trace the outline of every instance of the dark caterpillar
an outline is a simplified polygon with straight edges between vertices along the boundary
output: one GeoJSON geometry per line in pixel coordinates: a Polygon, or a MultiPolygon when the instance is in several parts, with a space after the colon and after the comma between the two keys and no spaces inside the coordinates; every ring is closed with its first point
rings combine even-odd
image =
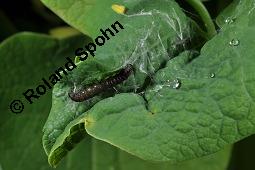
{"type": "Polygon", "coordinates": [[[81,102],[93,97],[98,94],[104,91],[109,88],[111,88],[116,85],[121,83],[127,79],[133,72],[133,66],[130,64],[128,64],[125,68],[121,69],[120,72],[113,76],[108,78],[97,84],[90,86],[85,89],[80,90],[77,92],[71,92],[70,91],[69,96],[73,101],[77,102],[81,102]]]}

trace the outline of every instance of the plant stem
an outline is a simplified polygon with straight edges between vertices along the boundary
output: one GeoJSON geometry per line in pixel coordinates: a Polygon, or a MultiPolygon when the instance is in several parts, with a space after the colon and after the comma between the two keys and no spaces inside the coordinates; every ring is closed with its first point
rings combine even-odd
{"type": "Polygon", "coordinates": [[[213,22],[209,13],[206,8],[201,1],[202,0],[186,0],[197,12],[200,16],[205,25],[207,32],[207,38],[210,39],[215,35],[217,34],[217,32],[215,28],[215,26],[213,22]]]}

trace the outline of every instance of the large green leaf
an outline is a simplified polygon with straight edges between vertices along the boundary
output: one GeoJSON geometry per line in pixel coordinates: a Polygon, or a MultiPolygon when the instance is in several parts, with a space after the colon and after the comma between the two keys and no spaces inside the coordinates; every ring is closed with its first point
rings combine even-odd
{"type": "MultiPolygon", "coordinates": [[[[68,94],[74,86],[77,89],[92,83],[100,81],[101,79],[113,74],[120,69],[124,67],[128,63],[133,65],[136,73],[122,86],[117,87],[120,92],[140,91],[150,77],[154,76],[155,72],[161,68],[167,61],[186,48],[186,45],[196,32],[193,29],[192,24],[179,7],[174,1],[150,1],[150,3],[144,1],[128,11],[127,15],[123,15],[118,21],[123,25],[124,29],[119,32],[115,37],[106,42],[103,47],[98,48],[94,57],[89,57],[86,61],[77,63],[77,68],[70,73],[67,78],[56,85],[53,94],[53,106],[49,117],[45,125],[43,139],[45,151],[49,156],[49,162],[54,166],[67,152],[64,146],[70,143],[78,143],[81,138],[77,139],[75,137],[74,142],[69,138],[66,139],[70,134],[77,136],[83,133],[81,128],[76,128],[67,133],[62,134],[67,124],[92,107],[97,102],[114,94],[111,90],[106,93],[102,94],[82,103],[76,103],[69,98],[68,94]],[[64,135],[58,139],[61,134],[64,135]],[[64,142],[65,138],[67,142],[64,142]]],[[[67,127],[76,126],[79,121],[67,127]]]]}
{"type": "MultiPolygon", "coordinates": [[[[49,166],[43,150],[41,146],[41,137],[43,124],[47,117],[51,106],[51,90],[47,90],[46,94],[42,96],[31,105],[25,100],[22,94],[24,92],[29,88],[35,88],[42,82],[41,78],[46,77],[59,67],[66,63],[65,57],[69,57],[73,58],[74,54],[74,50],[78,47],[83,45],[88,39],[81,35],[75,35],[61,39],[53,38],[47,35],[31,33],[26,32],[17,34],[9,38],[0,44],[0,65],[1,69],[0,78],[0,93],[1,97],[0,102],[1,115],[0,122],[0,170],[33,170],[37,169],[46,170],[51,169],[49,166]],[[11,112],[9,106],[12,100],[19,99],[23,101],[25,107],[23,112],[19,114],[15,114],[11,112]]],[[[58,169],[64,170],[75,168],[80,169],[85,168],[86,165],[74,158],[84,155],[83,153],[87,146],[81,145],[72,153],[68,156],[64,163],[58,169]]]]}
{"type": "Polygon", "coordinates": [[[235,21],[222,27],[220,33],[216,36],[203,47],[199,56],[195,59],[191,59],[189,54],[184,54],[169,61],[166,67],[156,73],[154,86],[149,88],[145,92],[146,100],[137,94],[122,94],[100,101],[84,115],[86,129],[88,133],[96,138],[112,144],[128,152],[148,160],[169,161],[178,161],[198,157],[216,152],[226,145],[242,139],[255,133],[255,110],[254,99],[255,95],[254,60],[254,55],[255,51],[253,45],[255,42],[254,15],[255,13],[254,6],[247,6],[250,7],[237,17],[235,21]],[[177,78],[181,84],[180,89],[170,88],[174,85],[178,85],[177,78]]]}
{"type": "MultiPolygon", "coordinates": [[[[88,136],[85,140],[78,145],[76,151],[72,153],[71,151],[67,161],[65,158],[59,166],[65,165],[68,160],[78,160],[83,163],[86,167],[82,169],[89,170],[110,170],[114,169],[119,170],[119,169],[126,170],[156,170],[154,169],[161,170],[194,170],[192,169],[201,170],[226,170],[229,160],[231,156],[231,147],[227,147],[221,151],[211,155],[177,164],[165,163],[156,163],[145,161],[129,154],[113,146],[101,141],[92,138],[88,136]],[[82,157],[81,154],[77,154],[78,149],[84,151],[82,157]]],[[[77,167],[72,167],[73,170],[78,170],[83,168],[77,167]]]]}
{"type": "Polygon", "coordinates": [[[120,15],[113,11],[112,6],[115,4],[120,5],[124,5],[128,9],[132,9],[134,5],[142,0],[130,0],[126,1],[120,0],[83,0],[79,1],[65,0],[66,1],[60,0],[42,0],[43,3],[59,16],[69,24],[76,28],[82,32],[89,35],[94,37],[99,34],[99,29],[101,28],[103,29],[110,25],[114,22],[119,19],[120,15]]]}
{"type": "MultiPolygon", "coordinates": [[[[125,32],[120,33],[115,39],[98,50],[95,58],[90,58],[85,62],[79,63],[77,68],[70,76],[55,87],[53,97],[54,106],[44,129],[44,146],[49,158],[49,162],[54,165],[78,142],[87,135],[81,127],[85,126],[87,133],[96,138],[109,143],[143,159],[157,161],[179,161],[196,158],[217,152],[225,146],[242,139],[254,133],[255,115],[254,99],[255,95],[254,82],[254,61],[253,56],[255,52],[253,47],[254,41],[254,4],[251,5],[251,1],[244,1],[235,7],[238,8],[240,4],[243,8],[232,22],[222,25],[221,32],[203,47],[199,56],[196,56],[194,52],[187,51],[174,58],[174,53],[160,53],[169,46],[166,39],[170,37],[175,37],[175,33],[187,34],[189,27],[178,32],[174,31],[166,33],[164,22],[160,14],[165,14],[164,9],[159,13],[149,13],[151,8],[155,9],[156,5],[141,5],[146,10],[140,15],[132,15],[132,25],[129,21],[131,12],[137,14],[140,8],[136,8],[118,21],[124,22],[125,32]],[[73,85],[78,88],[101,80],[123,67],[127,62],[135,66],[135,75],[123,84],[117,87],[121,94],[115,95],[110,91],[105,94],[99,95],[82,103],[75,103],[67,95],[72,89],[73,85]],[[164,54],[171,56],[166,65],[161,63],[165,61],[164,54]],[[143,90],[144,96],[137,93],[137,86],[143,90]],[[158,32],[153,30],[158,27],[153,27],[155,23],[161,26],[158,32]],[[148,77],[153,78],[149,86],[146,81],[148,77]],[[157,42],[162,42],[164,48],[160,48],[157,42]],[[156,58],[150,57],[159,54],[156,58]],[[154,15],[158,17],[149,18],[154,15]],[[122,43],[126,45],[119,47],[122,43]],[[160,36],[159,32],[165,36],[160,36]],[[143,40],[141,44],[138,40],[143,40]]],[[[186,28],[180,25],[187,23],[181,14],[175,19],[181,23],[178,28],[186,28]]],[[[168,11],[172,19],[173,11],[168,11]]],[[[178,6],[172,9],[178,10],[178,6]]]]}
{"type": "Polygon", "coordinates": [[[235,22],[236,18],[243,14],[245,12],[249,14],[247,15],[250,15],[255,5],[254,1],[252,0],[248,0],[244,1],[240,0],[234,0],[227,8],[223,10],[217,18],[216,21],[219,26],[220,27],[221,27],[225,24],[232,24],[230,23],[235,22]]]}

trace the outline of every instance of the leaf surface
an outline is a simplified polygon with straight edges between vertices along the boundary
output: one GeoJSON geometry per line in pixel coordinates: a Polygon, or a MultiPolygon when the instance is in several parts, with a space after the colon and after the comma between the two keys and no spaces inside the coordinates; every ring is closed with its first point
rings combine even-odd
{"type": "Polygon", "coordinates": [[[130,0],[126,1],[120,0],[89,0],[75,1],[67,0],[63,1],[59,0],[42,0],[43,3],[59,16],[69,24],[76,28],[85,34],[95,37],[98,35],[100,28],[104,29],[106,27],[116,21],[119,17],[121,16],[112,10],[112,5],[124,5],[128,9],[132,9],[134,5],[140,2],[142,0],[130,0]]]}
{"type": "MultiPolygon", "coordinates": [[[[102,80],[113,75],[128,64],[132,64],[136,73],[125,82],[125,86],[117,86],[118,91],[123,92],[127,92],[138,91],[142,89],[147,80],[154,75],[156,71],[170,59],[175,57],[178,53],[188,46],[189,40],[193,38],[195,32],[190,32],[194,29],[190,20],[184,14],[177,4],[173,1],[151,1],[151,3],[144,1],[128,11],[128,13],[120,18],[119,22],[123,25],[124,29],[114,36],[95,52],[95,57],[89,57],[86,61],[77,63],[77,68],[70,73],[71,74],[55,86],[53,93],[53,106],[49,117],[44,127],[44,131],[43,142],[45,150],[49,157],[49,161],[53,166],[60,160],[59,158],[66,154],[66,149],[61,145],[66,145],[66,141],[71,132],[74,125],[66,126],[69,123],[91,108],[98,102],[105,98],[112,96],[116,94],[111,90],[106,89],[106,92],[101,95],[96,96],[82,103],[73,102],[68,95],[73,89],[80,89],[94,83],[98,83],[102,80]],[[67,126],[66,133],[62,133],[67,126]]],[[[83,132],[74,130],[75,134],[83,136],[83,132]]],[[[70,143],[75,144],[78,141],[70,143]]]]}
{"type": "Polygon", "coordinates": [[[193,51],[186,51],[177,56],[175,55],[187,48],[184,40],[192,38],[192,28],[178,6],[168,9],[169,6],[175,6],[173,1],[163,1],[172,5],[162,5],[163,9],[157,9],[159,1],[148,5],[141,3],[129,11],[126,16],[122,16],[119,21],[124,24],[125,30],[116,36],[114,41],[108,43],[97,51],[95,58],[90,58],[84,62],[79,63],[78,67],[70,76],[55,87],[53,102],[57,102],[52,109],[44,130],[44,144],[46,151],[49,155],[49,161],[54,167],[66,153],[66,141],[71,140],[72,147],[76,144],[76,140],[69,139],[73,130],[78,134],[86,136],[85,132],[75,130],[77,125],[85,126],[87,133],[93,137],[111,144],[127,152],[146,160],[177,162],[197,158],[215,153],[226,146],[242,139],[254,133],[255,117],[254,99],[255,95],[254,76],[254,35],[254,5],[240,4],[245,6],[232,23],[223,25],[219,33],[203,47],[199,55],[193,51]],[[67,96],[73,87],[80,89],[106,78],[125,66],[128,63],[134,65],[135,74],[117,88],[121,94],[116,94],[110,90],[82,103],[75,103],[67,96]],[[178,49],[178,40],[182,40],[179,43],[185,47],[178,49]],[[132,23],[128,20],[132,17],[132,23]],[[62,93],[60,97],[55,95],[62,93]],[[49,136],[50,132],[55,135],[49,136]],[[61,115],[61,119],[56,119],[61,115]],[[56,134],[53,129],[57,129],[56,134]]]}
{"type": "Polygon", "coordinates": [[[156,82],[154,87],[147,89],[145,93],[146,99],[145,101],[138,94],[120,94],[111,99],[106,99],[98,103],[88,112],[87,119],[91,121],[85,126],[89,134],[99,139],[110,143],[144,159],[163,161],[179,161],[207,155],[219,150],[226,145],[242,139],[254,133],[255,115],[254,96],[255,98],[254,78],[253,74],[254,70],[254,50],[253,46],[254,42],[254,26],[253,17],[255,10],[250,9],[238,17],[235,22],[222,28],[221,32],[210,41],[202,48],[201,53],[197,58],[190,60],[190,54],[182,55],[169,61],[164,69],[158,71],[155,77],[156,82]],[[180,89],[171,88],[176,79],[179,79],[181,83],[180,89]],[[137,101],[131,108],[127,107],[131,101],[137,101]],[[109,109],[110,108],[115,108],[117,103],[119,110],[109,109]],[[142,103],[146,101],[147,105],[142,103]],[[246,12],[250,12],[249,16],[246,12]]]}
{"type": "MultiPolygon", "coordinates": [[[[47,35],[26,32],[17,34],[7,39],[0,44],[0,65],[1,69],[0,78],[0,107],[1,111],[0,126],[0,170],[13,170],[17,169],[22,170],[31,170],[40,169],[47,170],[51,169],[44,154],[42,147],[41,140],[42,130],[43,124],[47,117],[51,106],[51,90],[48,89],[46,94],[42,96],[31,105],[24,100],[22,93],[31,88],[35,89],[38,85],[42,83],[41,78],[49,75],[59,67],[66,63],[65,57],[72,57],[75,49],[83,44],[86,39],[88,39],[81,35],[77,35],[60,39],[53,38],[47,35]],[[19,114],[15,114],[11,112],[9,106],[12,100],[19,99],[23,101],[25,107],[23,112],[19,114]]],[[[60,165],[57,169],[65,170],[75,168],[83,169],[86,165],[73,158],[83,155],[86,146],[81,145],[76,149],[66,158],[64,164],[60,165]]]]}

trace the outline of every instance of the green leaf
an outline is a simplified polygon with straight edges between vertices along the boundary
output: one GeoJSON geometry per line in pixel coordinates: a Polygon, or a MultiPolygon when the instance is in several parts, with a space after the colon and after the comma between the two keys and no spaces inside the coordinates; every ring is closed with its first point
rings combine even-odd
{"type": "MultiPolygon", "coordinates": [[[[211,155],[197,159],[192,160],[177,164],[165,163],[158,163],[146,161],[140,159],[120,150],[113,146],[101,141],[93,139],[92,137],[87,136],[85,142],[86,140],[86,149],[82,158],[83,161],[87,161],[85,163],[89,169],[96,169],[100,170],[111,169],[121,169],[126,170],[141,169],[152,170],[156,169],[161,170],[190,170],[195,169],[202,170],[206,169],[207,170],[224,170],[227,168],[230,156],[231,156],[231,147],[227,147],[221,151],[211,155]]],[[[72,156],[76,153],[71,152],[72,156]]],[[[76,147],[80,147],[80,143],[79,145],[76,147]]]]}
{"type": "Polygon", "coordinates": [[[103,170],[107,169],[108,170],[113,169],[132,170],[136,169],[143,170],[156,170],[154,169],[161,170],[194,170],[192,169],[201,170],[226,170],[231,152],[231,147],[227,147],[223,150],[209,156],[184,162],[180,164],[160,163],[150,162],[142,160],[118,149],[106,143],[93,139],[87,138],[87,141],[90,141],[90,151],[88,151],[86,155],[90,154],[91,165],[94,169],[103,170]]]}
{"type": "MultiPolygon", "coordinates": [[[[142,89],[149,77],[154,75],[156,71],[170,59],[174,57],[181,51],[188,46],[189,40],[193,38],[195,31],[192,24],[179,7],[174,1],[151,1],[151,3],[144,1],[128,11],[127,15],[121,17],[118,21],[123,25],[124,29],[114,36],[101,47],[96,50],[95,57],[89,57],[86,61],[77,63],[77,68],[71,72],[68,76],[55,86],[53,93],[53,106],[48,119],[44,127],[44,131],[43,140],[44,148],[49,157],[49,161],[51,165],[55,166],[58,162],[66,153],[65,145],[66,145],[65,139],[70,140],[68,137],[71,133],[73,125],[67,127],[65,133],[63,133],[67,125],[73,120],[91,108],[98,102],[106,98],[114,95],[114,92],[110,90],[103,94],[94,97],[82,103],[78,103],[71,100],[68,94],[74,88],[78,89],[82,87],[90,85],[114,74],[128,63],[133,65],[136,73],[122,86],[117,87],[120,92],[138,91],[142,89]]],[[[82,136],[84,132],[75,130],[75,134],[79,134],[82,136]]]]}
{"type": "MultiPolygon", "coordinates": [[[[200,55],[196,57],[193,52],[186,52],[168,61],[165,67],[157,71],[155,75],[151,74],[154,80],[151,85],[146,88],[144,97],[127,90],[129,81],[119,87],[121,93],[111,98],[100,95],[95,98],[100,102],[91,101],[96,104],[89,110],[83,105],[89,106],[89,101],[80,104],[74,103],[69,99],[61,98],[67,100],[58,106],[70,104],[77,108],[82,106],[86,112],[78,119],[85,123],[86,132],[96,138],[109,143],[121,149],[146,160],[176,162],[196,158],[214,153],[226,146],[242,139],[254,133],[255,115],[254,99],[255,95],[254,83],[255,79],[253,75],[254,69],[253,55],[255,51],[253,47],[254,41],[254,6],[250,6],[250,8],[238,16],[234,22],[223,26],[220,33],[216,36],[203,47],[200,55]],[[178,86],[178,79],[181,86],[179,89],[173,88],[178,86]]],[[[83,86],[111,74],[123,65],[123,61],[119,61],[112,55],[110,60],[101,53],[111,54],[117,46],[113,43],[115,48],[111,48],[99,50],[96,57],[80,64],[71,77],[60,84],[65,91],[73,85],[68,87],[68,82],[74,82],[83,86]],[[95,80],[82,75],[89,73],[95,80]],[[98,66],[93,71],[93,66],[98,66]]],[[[138,86],[144,83],[145,77],[140,75],[138,68],[135,64],[136,71],[133,78],[138,86]]],[[[136,35],[132,40],[134,45],[141,37],[136,35]]],[[[60,126],[65,127],[70,120],[63,121],[60,126]]],[[[52,117],[58,111],[53,107],[52,117]]],[[[151,23],[147,19],[141,24],[151,23]]],[[[159,47],[154,46],[146,52],[159,47]]],[[[61,146],[62,141],[54,144],[61,146]]],[[[116,42],[120,43],[117,37],[116,42]]],[[[58,86],[56,92],[60,90],[58,86]]],[[[72,108],[67,105],[67,109],[72,108]]],[[[105,47],[111,47],[111,44],[105,47]]],[[[62,135],[66,134],[66,130],[62,135]]],[[[54,148],[51,152],[54,153],[54,148]]]]}
{"type": "MultiPolygon", "coordinates": [[[[47,170],[51,169],[48,163],[41,145],[41,137],[43,124],[47,117],[51,106],[51,90],[47,90],[46,94],[42,96],[32,104],[30,104],[24,99],[23,92],[30,88],[36,88],[41,83],[41,78],[49,75],[55,70],[66,62],[65,57],[73,57],[74,50],[78,47],[83,45],[88,38],[81,35],[72,36],[61,40],[48,36],[48,35],[25,32],[17,34],[0,43],[0,65],[1,69],[0,86],[0,93],[1,97],[0,102],[1,113],[0,126],[0,134],[1,138],[0,143],[0,169],[7,170],[5,169],[12,170],[16,169],[23,170],[29,170],[42,169],[47,170]],[[19,99],[24,102],[24,111],[19,114],[12,113],[9,106],[12,100],[19,99]]],[[[82,156],[86,146],[81,145],[69,155],[65,161],[58,169],[65,170],[76,168],[84,168],[85,164],[74,158],[82,156]]]]}
{"type": "Polygon", "coordinates": [[[72,26],[76,28],[85,34],[95,37],[99,34],[99,29],[101,28],[103,29],[117,20],[121,16],[112,10],[112,5],[116,4],[125,6],[128,9],[132,9],[134,5],[140,2],[142,0],[131,0],[127,1],[119,0],[86,0],[80,1],[64,0],[66,1],[60,0],[42,0],[42,2],[65,21],[72,26]]]}
{"type": "Polygon", "coordinates": [[[146,100],[136,94],[122,94],[101,101],[88,111],[88,115],[85,115],[85,119],[89,122],[85,127],[88,133],[96,138],[107,142],[135,155],[147,160],[170,161],[179,161],[198,157],[216,152],[226,145],[240,140],[254,133],[255,115],[255,110],[254,99],[255,95],[254,76],[254,50],[253,46],[254,42],[254,12],[252,5],[249,9],[237,18],[234,23],[223,26],[221,32],[210,41],[202,48],[201,53],[196,59],[191,60],[189,54],[179,56],[169,61],[165,68],[156,73],[154,87],[148,88],[145,92],[146,100]],[[175,84],[177,78],[181,81],[181,86],[179,90],[170,87],[175,84]],[[130,109],[129,103],[133,105],[130,109]],[[118,105],[118,110],[114,109],[118,105]],[[187,61],[179,65],[183,61],[187,61]],[[136,104],[132,103],[136,100],[136,104]],[[146,105],[142,104],[146,101],[146,105]]]}
{"type": "Polygon", "coordinates": [[[219,27],[221,28],[223,25],[228,24],[232,24],[230,23],[235,22],[236,18],[237,18],[242,15],[246,14],[247,16],[247,11],[249,16],[252,13],[250,12],[255,5],[254,6],[254,1],[252,0],[240,1],[242,0],[235,0],[225,9],[224,9],[216,19],[216,21],[219,27]]]}
{"type": "MultiPolygon", "coordinates": [[[[227,147],[221,151],[211,155],[197,159],[192,160],[177,164],[165,163],[158,163],[145,161],[120,150],[108,144],[98,140],[96,140],[89,136],[85,136],[86,145],[86,149],[82,158],[89,169],[92,167],[99,170],[110,169],[121,169],[125,170],[140,169],[146,169],[151,170],[149,169],[170,170],[172,169],[177,170],[185,170],[198,169],[205,170],[203,169],[212,170],[225,170],[228,164],[231,153],[231,147],[227,147]],[[104,156],[107,155],[107,157],[104,156]]],[[[63,133],[56,143],[58,143],[60,147],[57,149],[57,145],[54,145],[56,151],[51,153],[55,155],[50,155],[50,163],[55,165],[60,157],[58,154],[66,154],[68,150],[63,151],[63,147],[70,148],[75,142],[74,138],[68,137],[69,140],[65,140],[64,145],[61,145],[62,142],[59,142],[69,135],[71,128],[73,134],[75,127],[78,123],[83,121],[81,116],[80,119],[77,119],[68,125],[65,131],[67,133],[63,133]],[[69,147],[65,146],[69,144],[69,147]]],[[[76,147],[80,150],[81,143],[76,147]]],[[[76,153],[71,152],[73,157],[76,153]]]]}
{"type": "Polygon", "coordinates": [[[75,29],[71,28],[73,27],[69,27],[65,26],[67,27],[58,27],[50,30],[49,32],[51,36],[58,38],[64,38],[72,36],[79,34],[81,33],[75,29]]]}

